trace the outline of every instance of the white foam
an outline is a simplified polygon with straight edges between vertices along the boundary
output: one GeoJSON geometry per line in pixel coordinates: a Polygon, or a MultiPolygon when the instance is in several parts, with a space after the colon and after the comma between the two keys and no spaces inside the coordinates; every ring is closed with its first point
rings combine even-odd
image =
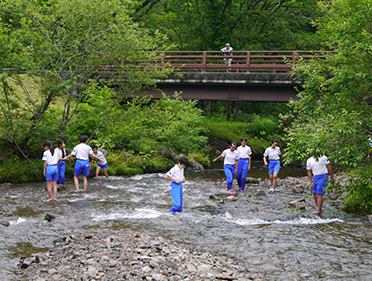
{"type": "Polygon", "coordinates": [[[272,222],[259,219],[240,219],[232,220],[232,222],[237,224],[240,225],[253,225],[268,224],[272,224],[293,225],[307,225],[322,224],[326,224],[334,222],[343,222],[343,221],[337,218],[331,219],[325,219],[317,218],[319,219],[305,218],[301,218],[297,220],[291,220],[283,221],[277,220],[272,222]]]}
{"type": "Polygon", "coordinates": [[[135,209],[135,213],[113,213],[101,215],[93,215],[93,221],[116,220],[119,219],[133,218],[131,219],[147,219],[156,218],[162,215],[163,215],[163,213],[155,210],[149,209],[135,209]]]}
{"type": "Polygon", "coordinates": [[[10,225],[16,225],[26,222],[26,219],[25,219],[21,217],[16,221],[9,221],[10,225]]]}

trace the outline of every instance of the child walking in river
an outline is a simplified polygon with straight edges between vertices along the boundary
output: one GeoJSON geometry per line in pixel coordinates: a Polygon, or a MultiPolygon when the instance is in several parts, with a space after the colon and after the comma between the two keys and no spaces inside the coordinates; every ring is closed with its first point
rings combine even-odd
{"type": "Polygon", "coordinates": [[[237,150],[236,152],[237,146],[236,142],[232,142],[229,149],[224,150],[221,155],[214,159],[213,162],[215,162],[219,159],[223,157],[225,158],[224,161],[224,169],[227,180],[227,188],[226,192],[229,194],[234,194],[236,193],[231,190],[232,189],[232,185],[234,178],[234,177],[237,173],[238,160],[239,156],[237,150]]]}
{"type": "Polygon", "coordinates": [[[43,154],[42,160],[44,161],[44,176],[46,177],[47,185],[47,189],[49,197],[48,201],[56,201],[57,193],[57,189],[58,171],[57,167],[58,161],[58,156],[53,146],[49,140],[45,140],[43,144],[45,151],[43,154]],[[52,186],[53,188],[53,193],[52,190],[52,186]]]}
{"type": "Polygon", "coordinates": [[[178,160],[178,164],[177,164],[169,171],[165,174],[164,178],[170,181],[171,181],[170,188],[170,193],[174,204],[172,208],[171,208],[169,212],[170,214],[174,214],[176,212],[182,212],[183,200],[183,194],[182,185],[185,181],[184,172],[184,170],[188,163],[188,159],[184,156],[183,156],[178,160]]]}
{"type": "Polygon", "coordinates": [[[269,174],[271,186],[271,191],[275,192],[275,187],[277,182],[277,178],[280,168],[280,157],[281,153],[280,148],[276,145],[278,145],[278,141],[275,139],[271,142],[270,146],[265,151],[263,155],[263,160],[265,165],[270,167],[269,168],[269,174]],[[268,156],[269,160],[269,165],[266,159],[268,156]]]}
{"type": "Polygon", "coordinates": [[[246,190],[245,189],[246,180],[248,172],[251,168],[251,156],[252,152],[250,147],[248,146],[247,145],[247,140],[244,136],[241,140],[241,146],[238,147],[237,150],[239,156],[238,163],[237,174],[237,178],[238,184],[241,190],[242,191],[246,190]]]}
{"type": "Polygon", "coordinates": [[[58,156],[58,166],[57,164],[58,171],[58,175],[57,184],[63,186],[64,186],[65,182],[65,168],[66,168],[64,159],[63,161],[62,159],[66,156],[65,144],[64,140],[60,139],[57,142],[58,147],[55,150],[58,156]]]}
{"type": "Polygon", "coordinates": [[[62,159],[63,160],[68,160],[71,156],[76,156],[77,160],[75,167],[74,176],[74,180],[75,186],[77,191],[79,191],[79,182],[78,178],[82,173],[83,175],[84,191],[88,190],[87,189],[87,177],[89,174],[90,167],[89,156],[90,155],[95,159],[98,161],[101,161],[101,159],[95,155],[93,151],[89,145],[87,145],[88,139],[87,135],[82,135],[80,138],[80,144],[74,147],[73,152],[69,155],[62,159]]]}
{"type": "MultiPolygon", "coordinates": [[[[93,152],[101,159],[102,159],[101,161],[97,161],[97,166],[95,174],[96,175],[96,179],[100,178],[99,177],[100,170],[103,169],[105,177],[108,179],[109,177],[107,170],[108,166],[107,165],[107,161],[104,155],[101,151],[99,151],[97,146],[95,144],[92,148],[93,152]]],[[[91,166],[95,160],[93,159],[91,162],[91,166]]]]}

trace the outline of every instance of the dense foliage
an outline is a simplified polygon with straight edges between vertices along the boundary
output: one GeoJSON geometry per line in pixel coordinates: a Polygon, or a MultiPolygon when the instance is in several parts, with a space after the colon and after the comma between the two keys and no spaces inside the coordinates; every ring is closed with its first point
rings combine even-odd
{"type": "MultiPolygon", "coordinates": [[[[366,157],[369,146],[369,132],[372,128],[371,107],[367,102],[372,96],[371,88],[372,84],[372,40],[372,0],[336,0],[328,5],[324,5],[324,16],[318,20],[318,28],[322,34],[328,34],[328,45],[336,47],[336,52],[325,59],[299,65],[295,70],[300,76],[308,79],[304,91],[300,94],[301,100],[291,102],[292,114],[284,116],[283,121],[292,126],[286,130],[288,146],[286,156],[286,163],[296,160],[304,161],[309,154],[321,155],[327,153],[332,163],[350,167],[358,167],[358,177],[348,185],[349,197],[347,202],[353,202],[353,205],[360,205],[367,209],[372,210],[372,189],[371,174],[365,172],[370,170],[371,163],[367,161],[366,157]]],[[[334,185],[333,190],[338,188],[334,185]]]]}
{"type": "Polygon", "coordinates": [[[195,0],[140,0],[137,5],[134,12],[135,19],[155,32],[159,31],[168,36],[170,41],[180,50],[219,50],[226,42],[230,42],[235,50],[259,50],[318,49],[321,38],[315,35],[315,29],[312,22],[319,17],[320,11],[317,0],[266,0],[262,1],[250,0],[207,0],[203,1],[195,0]]]}

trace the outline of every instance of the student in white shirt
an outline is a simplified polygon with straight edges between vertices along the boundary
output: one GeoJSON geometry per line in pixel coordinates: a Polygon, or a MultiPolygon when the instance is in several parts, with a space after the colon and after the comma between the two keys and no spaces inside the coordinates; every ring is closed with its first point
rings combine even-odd
{"type": "MultiPolygon", "coordinates": [[[[108,179],[109,177],[107,169],[108,168],[107,161],[104,155],[101,151],[99,151],[97,146],[95,144],[92,148],[93,152],[102,160],[97,162],[97,166],[95,176],[96,174],[96,179],[100,178],[99,177],[100,170],[103,169],[105,177],[108,179]]],[[[92,165],[95,160],[93,159],[91,163],[92,165]]]]}
{"type": "Polygon", "coordinates": [[[238,184],[241,190],[244,191],[248,172],[251,168],[251,156],[252,152],[250,147],[248,146],[247,145],[247,140],[244,136],[241,140],[241,146],[238,147],[237,150],[239,157],[238,161],[237,174],[237,178],[238,184]]]}
{"type": "Polygon", "coordinates": [[[325,193],[325,189],[327,185],[328,179],[328,172],[333,183],[334,179],[334,176],[332,168],[328,159],[324,154],[322,157],[316,158],[313,156],[308,159],[306,165],[309,179],[310,179],[313,195],[314,200],[317,208],[316,214],[321,214],[322,210],[323,202],[323,196],[325,193]]]}
{"type": "Polygon", "coordinates": [[[57,189],[58,171],[57,166],[58,160],[58,156],[53,146],[49,140],[45,140],[43,144],[45,151],[43,154],[42,160],[44,160],[44,176],[46,177],[47,183],[47,188],[49,197],[48,201],[56,201],[57,193],[57,189]],[[53,197],[52,194],[52,185],[53,187],[53,197]]]}
{"type": "Polygon", "coordinates": [[[275,139],[271,142],[270,146],[265,151],[263,155],[263,160],[265,165],[270,167],[269,168],[269,174],[271,186],[271,191],[275,191],[275,187],[277,182],[277,178],[280,168],[280,157],[281,153],[280,148],[276,145],[278,145],[278,141],[275,139]],[[269,160],[269,165],[266,159],[268,156],[269,160]]]}
{"type": "Polygon", "coordinates": [[[63,160],[67,160],[71,157],[74,156],[78,159],[77,160],[75,167],[74,176],[74,180],[75,186],[77,191],[79,191],[79,182],[78,177],[83,173],[84,191],[88,190],[87,189],[87,177],[89,174],[90,167],[89,156],[90,154],[95,160],[100,161],[102,160],[94,154],[93,151],[89,145],[87,145],[88,139],[87,135],[82,135],[80,138],[80,144],[74,147],[74,148],[71,154],[62,159],[63,160]]]}
{"type": "Polygon", "coordinates": [[[187,165],[188,163],[188,159],[184,156],[183,156],[178,160],[178,164],[177,164],[169,171],[165,174],[164,178],[170,181],[171,181],[170,188],[170,192],[173,202],[173,206],[168,213],[173,214],[176,212],[182,212],[183,202],[183,192],[182,185],[185,181],[184,173],[184,169],[187,165]]]}
{"type": "Polygon", "coordinates": [[[237,146],[236,142],[232,142],[229,149],[224,150],[221,155],[214,159],[213,162],[215,162],[219,159],[223,157],[225,158],[224,161],[224,169],[227,180],[227,188],[226,192],[230,194],[234,194],[236,193],[231,190],[232,189],[232,185],[234,178],[234,177],[237,173],[238,160],[239,156],[237,150],[236,152],[237,146]]]}
{"type": "Polygon", "coordinates": [[[59,161],[58,162],[58,177],[57,184],[64,186],[65,182],[65,167],[66,169],[65,161],[61,160],[66,156],[65,144],[64,140],[60,139],[57,142],[58,147],[55,150],[56,154],[57,153],[59,161]]]}

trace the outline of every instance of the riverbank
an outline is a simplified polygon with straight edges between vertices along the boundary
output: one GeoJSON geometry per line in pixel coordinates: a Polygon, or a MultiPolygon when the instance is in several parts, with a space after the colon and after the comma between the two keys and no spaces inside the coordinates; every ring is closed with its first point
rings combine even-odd
{"type": "Polygon", "coordinates": [[[158,236],[154,237],[126,229],[118,230],[105,229],[98,232],[81,236],[72,235],[55,242],[55,247],[44,253],[34,254],[32,258],[21,259],[20,268],[16,273],[20,280],[32,280],[36,281],[53,280],[149,280],[155,281],[198,280],[234,280],[238,281],[251,280],[260,281],[260,274],[257,269],[244,267],[232,259],[225,256],[217,256],[208,252],[200,251],[194,247],[181,245],[158,236]]]}

